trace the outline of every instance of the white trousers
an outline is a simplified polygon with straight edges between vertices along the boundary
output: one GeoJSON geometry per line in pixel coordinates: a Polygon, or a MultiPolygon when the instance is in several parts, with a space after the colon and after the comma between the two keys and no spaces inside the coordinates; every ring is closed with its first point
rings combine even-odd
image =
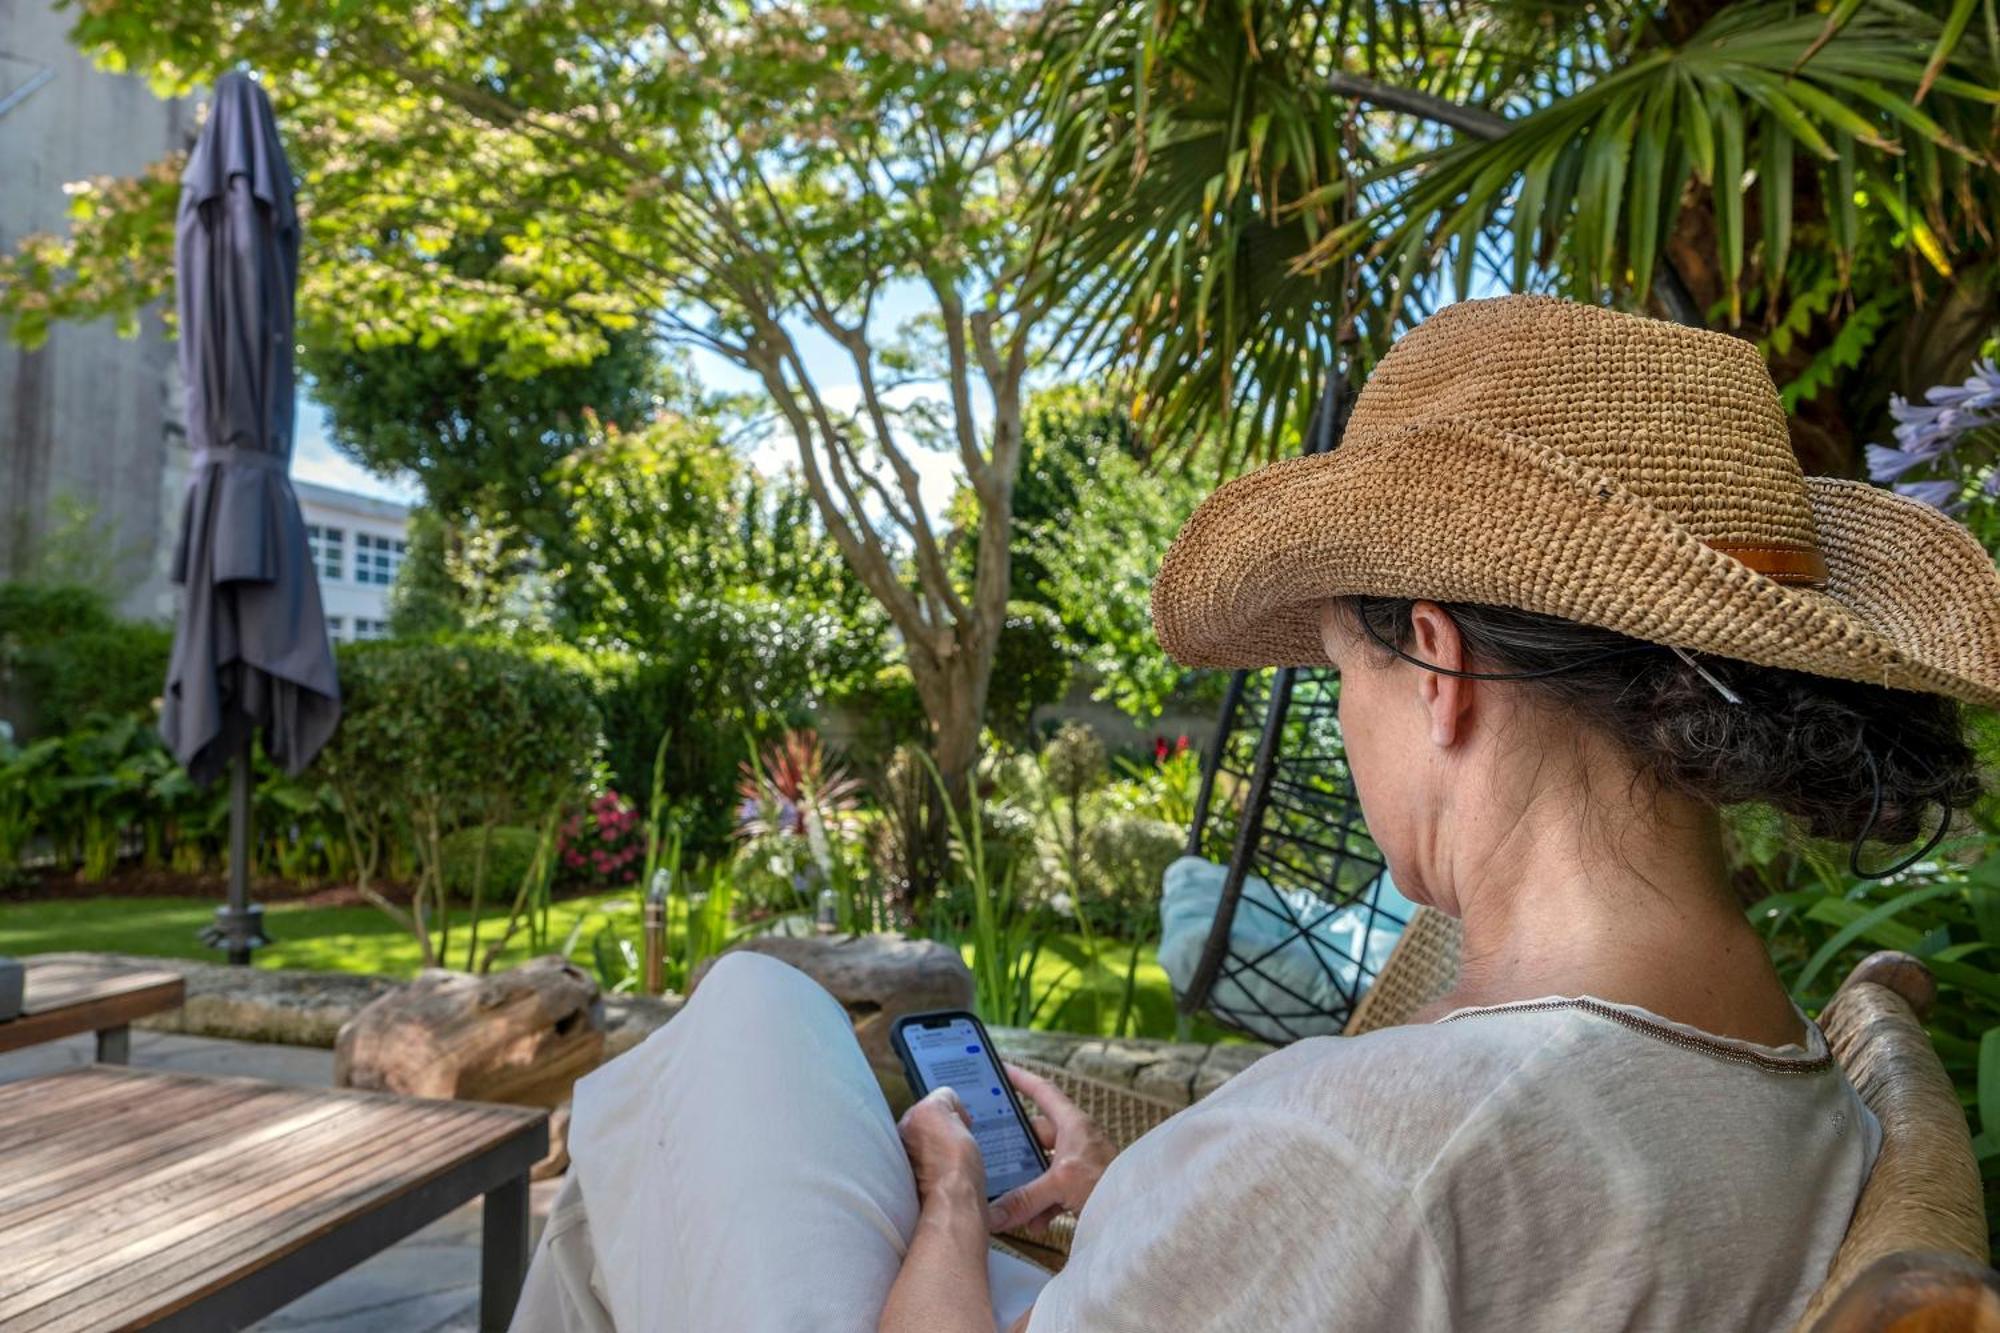
{"type": "MultiPolygon", "coordinates": [[[[918,1206],[911,1170],[886,1102],[838,1002],[802,972],[763,955],[737,951],[718,960],[684,1010],[647,1041],[577,1083],[569,1135],[572,1168],[537,1249],[513,1326],[516,1333],[809,1333],[874,1329],[916,1225],[918,1206]]],[[[994,1320],[1003,1331],[1031,1304],[1049,1275],[1010,1255],[988,1252],[994,1320]]]]}

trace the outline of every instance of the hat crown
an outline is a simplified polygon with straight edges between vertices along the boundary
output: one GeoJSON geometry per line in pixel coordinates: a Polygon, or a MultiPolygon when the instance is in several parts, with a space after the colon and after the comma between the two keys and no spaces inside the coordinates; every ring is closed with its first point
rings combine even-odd
{"type": "Polygon", "coordinates": [[[1456,419],[1478,423],[1555,450],[1581,468],[1608,478],[1681,521],[1693,536],[1718,549],[1816,548],[1813,514],[1776,389],[1754,344],[1735,337],[1541,296],[1513,296],[1455,304],[1435,314],[1399,341],[1379,363],[1356,401],[1341,448],[1366,448],[1420,422],[1456,419]]]}

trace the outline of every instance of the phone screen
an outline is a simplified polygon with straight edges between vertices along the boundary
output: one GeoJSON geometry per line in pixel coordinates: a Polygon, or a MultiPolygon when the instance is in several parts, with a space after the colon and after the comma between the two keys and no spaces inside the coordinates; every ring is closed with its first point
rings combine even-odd
{"type": "Polygon", "coordinates": [[[1039,1150],[1014,1103],[1005,1076],[979,1028],[967,1018],[952,1018],[934,1027],[918,1021],[899,1028],[904,1045],[926,1092],[945,1085],[952,1087],[971,1115],[973,1132],[984,1161],[989,1199],[1033,1180],[1045,1170],[1039,1150]]]}

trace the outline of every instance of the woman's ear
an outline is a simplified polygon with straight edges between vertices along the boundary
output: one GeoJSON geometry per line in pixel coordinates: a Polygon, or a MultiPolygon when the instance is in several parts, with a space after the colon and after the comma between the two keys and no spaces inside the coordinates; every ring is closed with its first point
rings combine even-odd
{"type": "Polygon", "coordinates": [[[1416,673],[1420,699],[1428,711],[1431,742],[1443,749],[1455,744],[1462,737],[1472,702],[1476,682],[1442,672],[1469,670],[1463,637],[1455,622],[1436,602],[1418,601],[1412,606],[1412,656],[1441,670],[1420,670],[1416,673]]]}
{"type": "Polygon", "coordinates": [[[1322,647],[1329,663],[1337,669],[1340,665],[1340,650],[1344,644],[1347,631],[1340,602],[1329,600],[1322,605],[1319,622],[1322,647]]]}

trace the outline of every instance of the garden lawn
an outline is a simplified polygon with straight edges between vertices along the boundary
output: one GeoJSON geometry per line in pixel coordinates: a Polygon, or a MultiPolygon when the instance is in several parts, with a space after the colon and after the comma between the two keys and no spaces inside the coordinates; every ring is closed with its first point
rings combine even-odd
{"type": "MultiPolygon", "coordinates": [[[[1151,944],[1094,938],[1087,942],[1079,932],[1046,936],[1034,964],[1030,991],[1039,1006],[1029,1026],[1045,1030],[1166,1039],[1175,1039],[1177,1013],[1171,986],[1151,944]],[[1131,1015],[1122,1034],[1117,1032],[1126,970],[1135,946],[1139,953],[1131,1015]]],[[[1203,1016],[1194,1020],[1185,1039],[1205,1043],[1241,1039],[1203,1016]]],[[[970,967],[973,960],[973,946],[967,942],[960,949],[970,967]]]]}
{"type": "MultiPolygon", "coordinates": [[[[0,904],[0,955],[19,955],[61,951],[90,951],[220,961],[220,954],[200,942],[197,932],[213,920],[215,899],[106,897],[0,904]]],[[[365,905],[332,907],[278,903],[265,905],[266,927],[274,942],[253,955],[257,966],[376,974],[408,978],[421,966],[415,939],[379,910],[365,905]]],[[[1098,939],[1094,961],[1080,934],[1048,936],[1035,965],[1033,992],[1045,998],[1034,1027],[1111,1035],[1118,1017],[1125,967],[1133,945],[1098,939]]],[[[524,926],[501,956],[499,967],[519,963],[539,952],[558,951],[576,935],[571,957],[594,971],[592,941],[605,930],[637,943],[639,913],[635,893],[627,889],[554,901],[550,907],[549,948],[534,950],[524,926]]],[[[1130,1035],[1170,1038],[1176,1033],[1171,989],[1150,945],[1141,946],[1130,1035]]],[[[451,934],[451,966],[465,964],[465,922],[456,921],[451,934]]],[[[1197,1020],[1190,1039],[1210,1042],[1225,1035],[1211,1024],[1197,1020]]],[[[481,953],[499,925],[490,915],[482,930],[481,953]]]]}
{"type": "MultiPolygon", "coordinates": [[[[208,898],[104,898],[0,904],[0,954],[13,955],[73,950],[221,961],[221,955],[198,940],[197,932],[212,921],[217,902],[208,898]]],[[[421,966],[416,940],[385,914],[370,905],[325,907],[278,903],[265,905],[266,928],[274,943],[254,953],[256,966],[412,976],[421,966]]],[[[580,921],[584,926],[574,954],[587,965],[592,934],[614,922],[632,922],[629,932],[636,935],[637,905],[630,889],[553,902],[550,917],[550,952],[559,950],[580,921]]],[[[524,925],[495,966],[512,966],[536,954],[524,925]]],[[[450,965],[463,967],[468,937],[463,920],[454,922],[450,938],[450,965]]],[[[481,954],[500,929],[499,917],[490,914],[481,929],[481,954]]]]}

